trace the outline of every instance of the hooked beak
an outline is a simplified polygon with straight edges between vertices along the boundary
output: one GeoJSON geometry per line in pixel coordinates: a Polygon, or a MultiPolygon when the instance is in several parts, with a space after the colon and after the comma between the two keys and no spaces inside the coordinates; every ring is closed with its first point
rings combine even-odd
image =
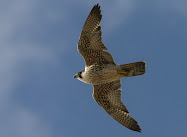
{"type": "Polygon", "coordinates": [[[75,73],[74,78],[77,78],[78,75],[76,74],[75,73]]]}

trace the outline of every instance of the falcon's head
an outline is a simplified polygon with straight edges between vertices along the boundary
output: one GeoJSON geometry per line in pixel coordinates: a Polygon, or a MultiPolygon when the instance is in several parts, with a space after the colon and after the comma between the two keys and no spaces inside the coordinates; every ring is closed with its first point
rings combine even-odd
{"type": "Polygon", "coordinates": [[[74,78],[80,79],[84,78],[82,76],[82,71],[74,75],[74,78]]]}
{"type": "Polygon", "coordinates": [[[85,70],[82,71],[74,75],[74,78],[76,78],[81,81],[86,83],[90,84],[89,79],[87,73],[85,73],[85,70]]]}

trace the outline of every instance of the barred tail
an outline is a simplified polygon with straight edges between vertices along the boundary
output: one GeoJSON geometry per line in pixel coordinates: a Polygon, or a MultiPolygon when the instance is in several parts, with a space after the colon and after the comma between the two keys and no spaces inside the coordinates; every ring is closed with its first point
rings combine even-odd
{"type": "Polygon", "coordinates": [[[124,74],[124,77],[128,77],[132,76],[143,75],[145,73],[145,69],[146,67],[145,62],[141,61],[142,62],[137,62],[128,64],[118,65],[120,66],[120,70],[118,70],[119,75],[120,74],[124,74]]]}

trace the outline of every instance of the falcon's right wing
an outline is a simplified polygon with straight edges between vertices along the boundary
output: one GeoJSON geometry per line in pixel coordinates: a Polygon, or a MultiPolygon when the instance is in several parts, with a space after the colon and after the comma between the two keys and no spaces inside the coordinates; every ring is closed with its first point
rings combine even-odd
{"type": "Polygon", "coordinates": [[[96,102],[110,115],[116,120],[123,125],[128,128],[135,131],[141,132],[141,130],[138,124],[128,113],[129,113],[128,111],[121,101],[121,90],[119,89],[121,86],[120,80],[117,80],[112,82],[98,85],[93,85],[94,87],[94,91],[93,96],[96,102]]]}

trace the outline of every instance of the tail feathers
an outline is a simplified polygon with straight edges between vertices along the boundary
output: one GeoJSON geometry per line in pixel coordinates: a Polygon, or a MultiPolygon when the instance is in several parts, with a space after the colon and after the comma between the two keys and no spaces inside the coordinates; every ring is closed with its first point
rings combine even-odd
{"type": "Polygon", "coordinates": [[[139,75],[143,75],[145,72],[146,65],[145,62],[141,61],[142,62],[137,62],[133,63],[120,65],[120,70],[118,70],[118,73],[123,74],[124,74],[125,77],[135,76],[139,75]]]}

